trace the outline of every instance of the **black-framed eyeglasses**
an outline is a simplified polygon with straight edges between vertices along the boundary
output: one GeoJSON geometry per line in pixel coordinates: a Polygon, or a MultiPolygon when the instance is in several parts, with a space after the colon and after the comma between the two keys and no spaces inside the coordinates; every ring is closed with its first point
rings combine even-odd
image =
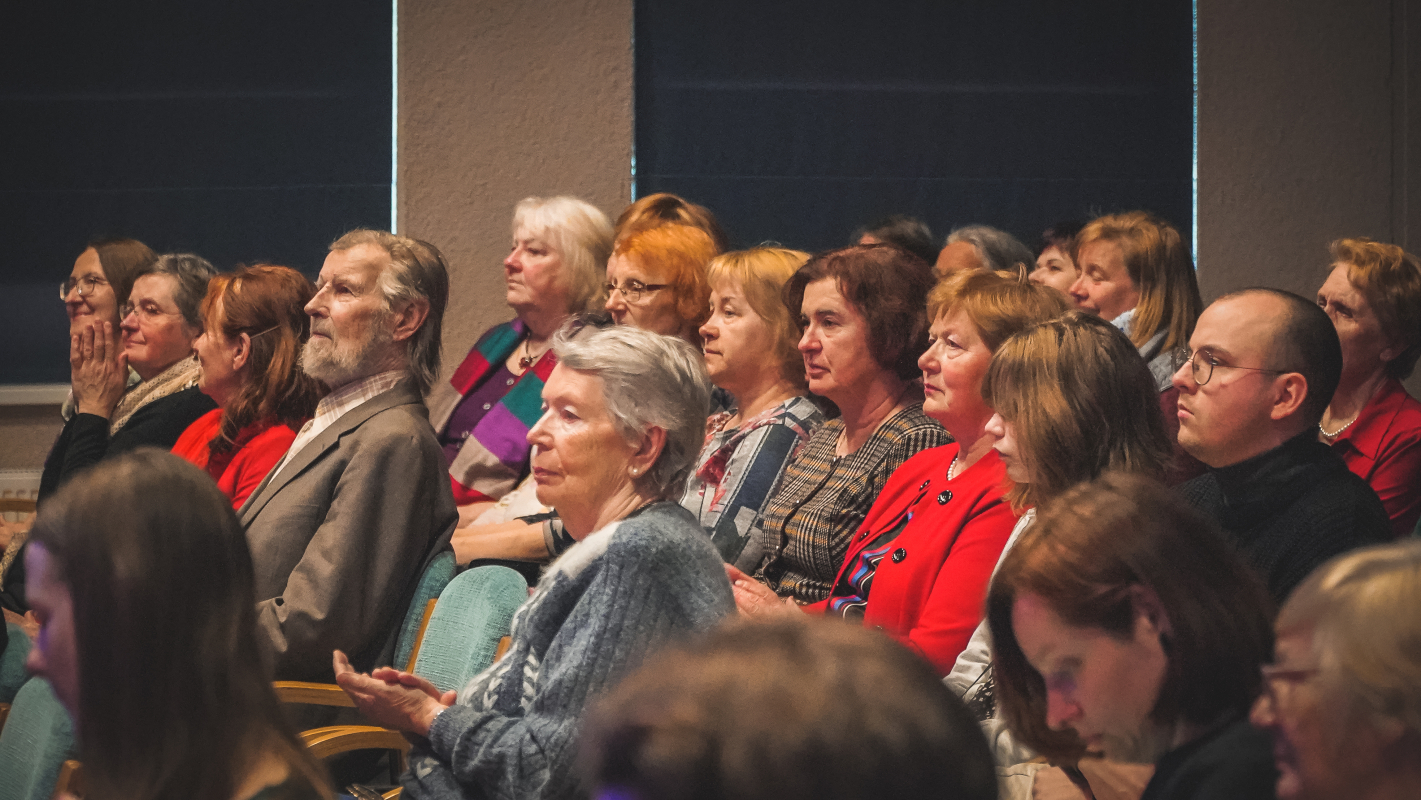
{"type": "Polygon", "coordinates": [[[630,280],[619,286],[610,282],[604,283],[604,289],[609,296],[614,291],[620,292],[622,296],[627,302],[636,303],[641,301],[643,294],[657,291],[669,287],[669,284],[645,284],[634,280],[630,280]]]}
{"type": "Polygon", "coordinates": [[[1209,382],[1215,369],[1235,369],[1274,374],[1282,374],[1289,371],[1273,369],[1246,367],[1214,363],[1212,355],[1207,349],[1191,352],[1188,347],[1177,347],[1172,352],[1173,363],[1180,366],[1187,362],[1191,364],[1191,375],[1197,385],[1202,386],[1209,382]]]}
{"type": "Polygon", "coordinates": [[[77,290],[78,296],[83,299],[93,293],[97,285],[107,285],[107,281],[101,277],[90,275],[86,275],[76,279],[72,278],[61,282],[59,289],[61,300],[66,300],[71,291],[77,290]]]}

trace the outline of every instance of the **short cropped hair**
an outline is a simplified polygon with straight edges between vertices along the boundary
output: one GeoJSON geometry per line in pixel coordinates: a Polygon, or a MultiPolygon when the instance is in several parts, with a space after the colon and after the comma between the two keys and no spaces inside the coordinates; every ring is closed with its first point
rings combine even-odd
{"type": "Polygon", "coordinates": [[[709,413],[711,386],[702,355],[688,343],[676,337],[663,336],[630,326],[597,327],[575,317],[558,330],[552,348],[561,366],[598,376],[603,382],[603,399],[623,438],[630,443],[638,442],[650,426],[664,429],[667,441],[655,463],[637,482],[645,484],[657,498],[678,499],[704,440],[706,419],[709,413]]]}
{"type": "Polygon", "coordinates": [[[830,621],[779,621],[727,624],[701,639],[657,654],[589,711],[579,758],[589,789],[603,789],[602,797],[625,796],[648,800],[856,800],[862,798],[996,800],[995,766],[982,734],[963,705],[918,656],[879,633],[830,621]]]}
{"type": "Polygon", "coordinates": [[[1160,483],[1137,476],[1110,474],[1065,492],[1046,506],[1004,558],[989,590],[986,615],[992,636],[995,684],[999,710],[1020,741],[1050,758],[1077,758],[1085,749],[1075,733],[1048,730],[1046,722],[1047,689],[1042,677],[1027,661],[1013,630],[1012,612],[1017,600],[1027,593],[1039,597],[1069,626],[1099,629],[1119,639],[1130,639],[1137,608],[1133,592],[1142,588],[1157,597],[1167,619],[1168,633],[1161,637],[1169,664],[1150,719],[1165,726],[1182,720],[1205,727],[1229,712],[1245,715],[1261,687],[1260,666],[1272,659],[1271,599],[1258,576],[1244,564],[1213,523],[1160,483]]]}
{"type": "Polygon", "coordinates": [[[717,253],[728,250],[728,238],[713,213],[706,207],[690,202],[674,194],[662,192],[648,195],[637,200],[624,209],[616,221],[615,228],[616,239],[620,240],[636,230],[664,224],[679,224],[699,228],[712,238],[717,253]]]}
{"type": "Polygon", "coordinates": [[[1285,310],[1277,328],[1273,332],[1271,369],[1302,374],[1307,383],[1307,393],[1298,413],[1298,419],[1307,428],[1319,423],[1340,382],[1343,365],[1341,346],[1335,327],[1324,311],[1315,303],[1293,293],[1269,287],[1252,287],[1225,294],[1214,302],[1240,298],[1252,294],[1270,295],[1283,302],[1285,310]]]}
{"type": "Polygon", "coordinates": [[[1312,628],[1312,649],[1324,684],[1350,701],[1348,709],[1361,712],[1370,723],[1393,719],[1414,735],[1421,734],[1421,615],[1414,612],[1421,607],[1421,541],[1412,540],[1360,549],[1337,557],[1315,570],[1287,599],[1275,624],[1280,635],[1312,628]]]}
{"type": "Polygon", "coordinates": [[[669,284],[676,299],[678,316],[689,323],[694,331],[708,318],[710,287],[706,280],[707,265],[719,252],[712,237],[700,228],[679,224],[662,224],[651,227],[634,229],[616,242],[613,252],[660,276],[660,280],[669,284]]]}
{"type": "Polygon", "coordinates": [[[1050,320],[1068,311],[1070,306],[1061,292],[1026,281],[1012,273],[964,270],[953,273],[939,281],[928,296],[928,319],[936,320],[951,312],[961,311],[973,325],[989,350],[995,352],[1006,339],[1027,327],[1050,320]]]}
{"type": "Polygon", "coordinates": [[[1009,233],[987,225],[969,225],[954,229],[947,237],[945,244],[951,244],[960,241],[968,242],[974,246],[985,269],[1021,272],[1029,272],[1034,266],[1035,256],[1023,243],[1009,233]]]}
{"type": "Polygon", "coordinates": [[[828,278],[834,279],[840,292],[866,320],[871,351],[878,366],[906,380],[919,375],[917,360],[927,348],[928,322],[924,300],[934,283],[934,272],[927,262],[904,250],[890,245],[878,244],[845,247],[816,255],[800,268],[785,286],[784,301],[793,316],[803,326],[802,307],[805,288],[811,283],[828,278]]]}
{"type": "Polygon", "coordinates": [[[427,393],[439,376],[442,339],[442,317],[446,309],[449,290],[448,270],[441,252],[430,243],[380,230],[368,229],[355,229],[343,235],[330,245],[330,251],[345,251],[361,245],[372,245],[384,251],[390,259],[389,267],[380,273],[379,284],[386,310],[391,310],[394,303],[422,299],[430,305],[425,321],[410,339],[408,347],[408,367],[410,375],[421,393],[427,393]]]}
{"type": "Polygon", "coordinates": [[[1135,347],[1113,324],[1087,312],[1073,310],[1055,319],[1027,329],[1009,338],[994,354],[983,381],[982,396],[1012,427],[1031,481],[1017,484],[1006,495],[1016,511],[1045,502],[1077,484],[1113,470],[1162,478],[1173,451],[1161,414],[1154,379],[1135,347]]]}
{"type": "Polygon", "coordinates": [[[1056,247],[1068,256],[1072,251],[1075,238],[1085,226],[1085,222],[1077,220],[1058,222],[1046,229],[1041,234],[1036,251],[1038,257],[1049,248],[1056,247]]]}
{"type": "Polygon", "coordinates": [[[802,357],[797,348],[799,333],[794,316],[781,300],[784,285],[810,257],[808,253],[784,248],[763,246],[724,254],[712,259],[707,270],[707,284],[713,289],[729,282],[737,284],[751,307],[776,334],[770,350],[779,358],[783,378],[801,390],[807,385],[802,357]]]}
{"type": "Polygon", "coordinates": [[[562,267],[570,288],[569,311],[574,313],[595,310],[606,300],[603,290],[607,260],[612,250],[613,234],[611,223],[602,211],[583,200],[569,196],[557,196],[549,198],[527,197],[515,206],[512,227],[515,237],[520,229],[548,243],[562,257],[562,267]]]}
{"type": "Polygon", "coordinates": [[[1377,317],[1384,334],[1404,350],[1385,365],[1387,377],[1403,380],[1410,376],[1421,353],[1421,260],[1397,246],[1363,238],[1335,240],[1330,247],[1334,263],[1348,265],[1348,279],[1362,294],[1377,317]]]}
{"type": "Polygon", "coordinates": [[[147,275],[170,275],[175,281],[174,299],[184,319],[189,326],[200,329],[202,324],[200,305],[206,294],[208,282],[217,273],[213,265],[199,256],[189,253],[162,254],[151,264],[138,271],[134,276],[134,280],[147,275]]]}
{"type": "Polygon", "coordinates": [[[1163,219],[1144,211],[1133,211],[1100,217],[1088,223],[1075,237],[1071,257],[1079,267],[1081,247],[1099,241],[1112,242],[1120,248],[1130,278],[1138,289],[1140,297],[1132,318],[1130,338],[1137,347],[1142,346],[1161,330],[1167,331],[1161,347],[1166,350],[1187,345],[1203,306],[1192,261],[1179,231],[1163,219]]]}
{"type": "Polygon", "coordinates": [[[916,255],[930,264],[934,262],[940,249],[935,244],[931,231],[926,223],[912,216],[895,214],[877,220],[854,231],[850,244],[858,244],[865,235],[870,236],[882,243],[895,245],[916,255]]]}
{"type": "Polygon", "coordinates": [[[153,250],[140,241],[129,238],[105,238],[89,242],[87,247],[96,250],[105,277],[115,294],[117,304],[121,306],[127,303],[134,280],[155,262],[158,256],[153,250]]]}

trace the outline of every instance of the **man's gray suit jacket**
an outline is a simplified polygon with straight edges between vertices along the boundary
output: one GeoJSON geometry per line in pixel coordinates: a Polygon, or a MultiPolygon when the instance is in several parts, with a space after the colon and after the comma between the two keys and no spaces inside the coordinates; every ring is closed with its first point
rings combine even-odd
{"type": "Polygon", "coordinates": [[[448,548],[458,517],[440,448],[428,422],[426,408],[412,383],[406,380],[341,416],[259,486],[239,512],[255,565],[259,638],[269,644],[277,680],[331,680],[333,649],[342,649],[359,671],[390,663],[397,635],[421,572],[435,553],[448,548]]]}

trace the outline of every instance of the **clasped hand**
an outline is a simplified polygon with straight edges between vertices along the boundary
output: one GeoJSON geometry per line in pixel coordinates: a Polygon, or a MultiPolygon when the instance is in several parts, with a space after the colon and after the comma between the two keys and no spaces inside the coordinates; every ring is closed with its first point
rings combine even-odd
{"type": "Polygon", "coordinates": [[[364,716],[379,725],[394,730],[427,738],[434,718],[443,709],[453,705],[456,699],[456,691],[442,692],[429,681],[416,675],[389,667],[378,668],[367,674],[356,672],[343,652],[336,650],[333,654],[333,664],[336,682],[351,698],[364,716]]]}
{"type": "Polygon", "coordinates": [[[100,324],[91,323],[78,333],[72,335],[70,355],[72,388],[77,411],[106,418],[110,416],[127,389],[128,369],[127,357],[121,345],[119,333],[110,321],[100,324]]]}
{"type": "Polygon", "coordinates": [[[740,614],[744,616],[759,617],[792,615],[803,616],[792,598],[780,598],[768,586],[730,564],[726,564],[725,568],[730,581],[735,601],[740,614]]]}

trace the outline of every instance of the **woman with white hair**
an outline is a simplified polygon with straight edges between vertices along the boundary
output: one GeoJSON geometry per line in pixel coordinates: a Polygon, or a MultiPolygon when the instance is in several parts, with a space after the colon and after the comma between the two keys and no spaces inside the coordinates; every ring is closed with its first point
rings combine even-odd
{"type": "Polygon", "coordinates": [[[514,207],[512,251],[504,261],[507,304],[515,311],[515,320],[492,327],[480,337],[448,382],[437,385],[427,400],[433,425],[446,455],[454,498],[460,507],[461,527],[467,526],[513,488],[527,474],[529,451],[524,441],[529,425],[539,417],[540,392],[557,361],[551,349],[552,336],[571,315],[599,307],[604,299],[602,286],[613,239],[612,225],[600,210],[578,198],[559,196],[550,198],[528,197],[514,207]]]}
{"type": "Polygon", "coordinates": [[[1263,691],[1253,707],[1252,722],[1273,735],[1278,798],[1385,800],[1392,798],[1414,798],[1421,781],[1421,614],[1421,542],[1413,541],[1354,550],[1323,565],[1292,593],[1277,618],[1274,664],[1263,667],[1263,691]]]}
{"type": "Polygon", "coordinates": [[[426,680],[388,667],[358,675],[339,651],[334,657],[336,678],[368,720],[415,736],[403,796],[417,800],[473,796],[564,797],[577,792],[573,763],[580,716],[589,698],[604,691],[664,642],[712,627],[735,608],[720,556],[692,514],[676,503],[697,455],[710,402],[710,386],[700,354],[686,342],[626,326],[587,328],[574,322],[560,332],[551,346],[558,360],[541,392],[546,409],[528,434],[539,501],[557,508],[575,544],[544,575],[529,601],[514,615],[509,653],[458,692],[442,693],[426,680]]]}

